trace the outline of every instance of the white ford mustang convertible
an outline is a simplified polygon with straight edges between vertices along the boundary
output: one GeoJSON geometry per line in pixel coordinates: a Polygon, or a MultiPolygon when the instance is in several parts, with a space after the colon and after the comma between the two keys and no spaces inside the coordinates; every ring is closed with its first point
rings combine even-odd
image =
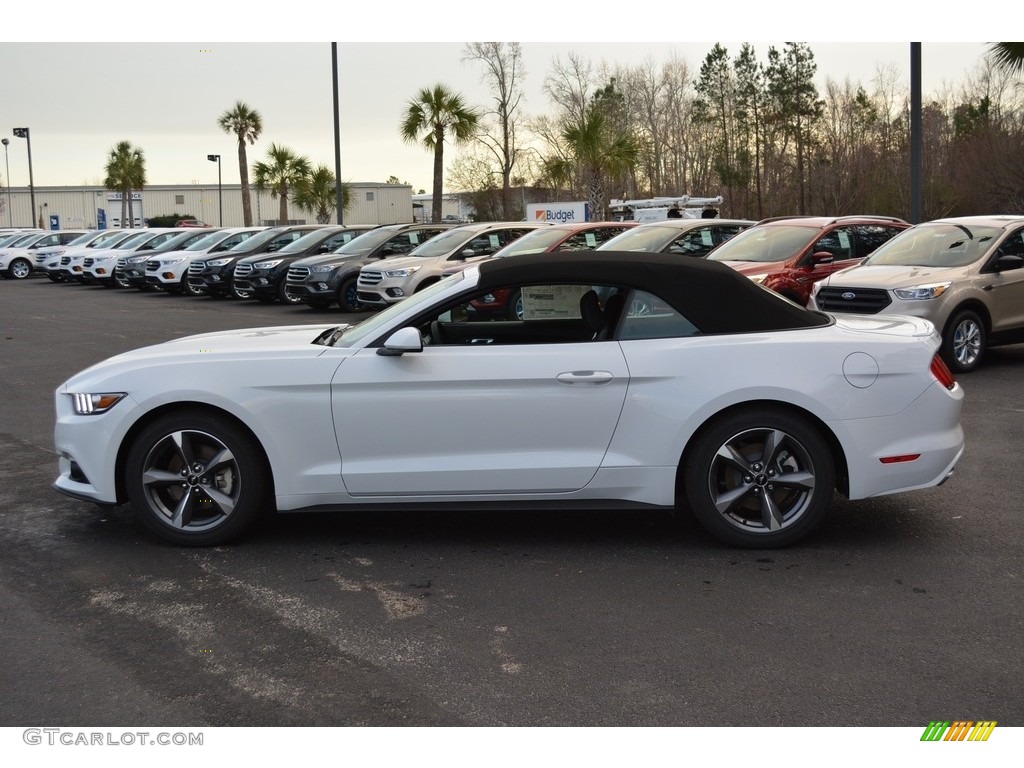
{"type": "Polygon", "coordinates": [[[712,535],[734,546],[764,548],[791,545],[823,521],[835,491],[855,499],[936,486],[948,478],[963,451],[962,390],[937,355],[941,339],[927,320],[897,316],[834,316],[801,308],[718,263],[657,254],[582,252],[519,257],[483,262],[414,295],[357,325],[259,328],[191,336],[115,356],[72,377],[56,391],[57,491],[104,506],[129,502],[140,522],[165,540],[184,545],[217,545],[243,534],[263,508],[282,511],[429,506],[448,509],[688,507],[712,535]],[[521,298],[522,317],[475,316],[473,308],[499,289],[521,298]]]}

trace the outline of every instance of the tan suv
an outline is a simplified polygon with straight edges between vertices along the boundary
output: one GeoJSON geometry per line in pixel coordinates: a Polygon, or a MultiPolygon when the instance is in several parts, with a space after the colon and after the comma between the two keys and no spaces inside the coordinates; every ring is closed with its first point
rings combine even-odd
{"type": "Polygon", "coordinates": [[[379,308],[399,302],[421,289],[445,277],[445,270],[456,265],[476,261],[489,256],[529,232],[539,228],[553,226],[547,222],[490,222],[470,224],[453,228],[428,240],[404,256],[389,258],[361,268],[357,283],[357,302],[372,308],[379,308]]]}
{"type": "Polygon", "coordinates": [[[942,355],[954,372],[968,372],[977,368],[988,346],[1024,342],[1024,216],[974,216],[936,220],[915,226],[887,241],[859,265],[837,272],[814,287],[810,307],[830,312],[869,314],[901,314],[926,318],[933,322],[943,337],[942,355]]]}

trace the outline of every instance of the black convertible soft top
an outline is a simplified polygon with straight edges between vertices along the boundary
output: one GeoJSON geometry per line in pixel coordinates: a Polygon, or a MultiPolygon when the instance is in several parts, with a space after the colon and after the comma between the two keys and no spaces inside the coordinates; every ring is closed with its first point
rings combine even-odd
{"type": "Polygon", "coordinates": [[[724,264],[697,258],[666,254],[607,251],[589,251],[565,253],[535,254],[488,260],[480,263],[480,287],[488,289],[511,285],[543,284],[567,281],[627,287],[645,291],[664,300],[704,333],[742,333],[815,327],[829,324],[831,320],[826,316],[800,307],[761,287],[724,264]]]}

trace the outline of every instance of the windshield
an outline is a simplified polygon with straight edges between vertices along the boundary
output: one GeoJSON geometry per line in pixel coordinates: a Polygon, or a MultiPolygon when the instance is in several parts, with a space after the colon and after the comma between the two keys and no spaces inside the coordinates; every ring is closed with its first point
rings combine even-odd
{"type": "Polygon", "coordinates": [[[283,247],[277,251],[277,255],[285,255],[306,252],[320,243],[338,235],[339,231],[332,230],[326,231],[312,231],[306,234],[283,247]]]}
{"type": "Polygon", "coordinates": [[[450,253],[479,234],[480,230],[453,229],[435,236],[410,252],[407,256],[418,257],[440,257],[450,253]]]}
{"type": "Polygon", "coordinates": [[[218,230],[217,232],[209,233],[197,240],[190,243],[184,250],[189,251],[198,251],[205,250],[211,247],[232,235],[218,230]]]}
{"type": "Polygon", "coordinates": [[[332,346],[347,347],[352,346],[367,338],[377,334],[397,316],[419,307],[432,301],[435,293],[448,290],[454,283],[465,279],[465,274],[460,273],[446,278],[418,291],[402,301],[391,305],[367,319],[345,330],[340,337],[333,342],[332,346]]]}
{"type": "Polygon", "coordinates": [[[332,253],[346,255],[361,255],[370,251],[394,237],[398,227],[381,227],[381,228],[370,231],[360,235],[337,249],[332,253]]]}
{"type": "Polygon", "coordinates": [[[68,247],[85,245],[98,237],[97,232],[89,232],[78,237],[66,244],[68,247]]]}
{"type": "Polygon", "coordinates": [[[772,225],[768,226],[755,226],[738,234],[719,246],[706,257],[711,260],[757,262],[769,263],[783,261],[803,250],[812,240],[821,234],[820,228],[794,225],[772,225]]]}
{"type": "Polygon", "coordinates": [[[681,235],[684,231],[677,227],[668,227],[648,224],[635,227],[616,236],[599,246],[597,250],[635,251],[639,252],[658,253],[671,244],[673,240],[681,235]]]}
{"type": "Polygon", "coordinates": [[[131,232],[119,231],[113,231],[99,237],[86,245],[90,248],[111,248],[120,243],[135,235],[131,232]]]}
{"type": "Polygon", "coordinates": [[[29,235],[19,235],[7,245],[11,247],[23,247],[36,240],[40,236],[39,233],[33,233],[29,235]]]}
{"type": "Polygon", "coordinates": [[[992,244],[1004,231],[999,227],[967,226],[944,223],[920,224],[904,231],[875,250],[862,264],[875,265],[937,267],[941,268],[965,266],[976,261],[984,255],[992,244]]]}
{"type": "Polygon", "coordinates": [[[544,253],[555,247],[572,234],[563,230],[548,228],[544,228],[530,232],[514,241],[494,254],[494,257],[503,257],[526,254],[544,253]]]}
{"type": "Polygon", "coordinates": [[[136,248],[154,237],[153,232],[146,232],[129,238],[117,244],[116,248],[119,249],[129,250],[136,248]]]}
{"type": "Polygon", "coordinates": [[[281,235],[283,230],[277,229],[270,229],[258,233],[246,240],[230,249],[229,253],[236,254],[256,251],[263,245],[281,235]]]}

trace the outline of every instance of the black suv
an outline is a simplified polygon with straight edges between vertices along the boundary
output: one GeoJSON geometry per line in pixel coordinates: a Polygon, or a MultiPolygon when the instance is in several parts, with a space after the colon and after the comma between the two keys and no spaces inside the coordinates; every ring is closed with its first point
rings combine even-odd
{"type": "Polygon", "coordinates": [[[189,292],[194,295],[224,296],[233,295],[239,298],[251,298],[251,291],[236,291],[233,281],[234,268],[241,259],[262,254],[274,253],[308,233],[322,228],[322,225],[300,225],[270,228],[249,238],[225,253],[212,258],[197,259],[191,263],[188,273],[189,292]]]}
{"type": "Polygon", "coordinates": [[[365,308],[357,300],[356,282],[361,267],[374,261],[406,254],[429,239],[453,226],[449,224],[398,224],[381,226],[327,255],[307,258],[294,262],[288,272],[285,290],[292,299],[317,308],[326,308],[337,302],[342,312],[357,312],[365,308]]]}
{"type": "Polygon", "coordinates": [[[285,293],[286,278],[289,267],[296,261],[305,257],[321,255],[333,252],[369,230],[374,229],[374,225],[343,226],[325,226],[308,233],[273,253],[250,256],[239,260],[234,269],[233,283],[237,292],[248,292],[261,302],[268,303],[279,300],[283,303],[297,304],[302,301],[297,298],[292,298],[285,293]]]}

